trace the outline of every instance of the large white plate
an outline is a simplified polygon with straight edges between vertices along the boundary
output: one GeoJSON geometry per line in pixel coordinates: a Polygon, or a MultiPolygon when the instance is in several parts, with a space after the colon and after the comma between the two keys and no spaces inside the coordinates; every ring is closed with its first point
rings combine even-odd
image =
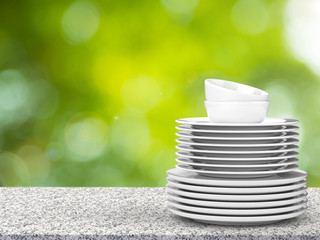
{"type": "Polygon", "coordinates": [[[251,127],[257,127],[262,126],[260,127],[267,126],[281,126],[297,124],[299,123],[299,121],[294,119],[273,118],[266,118],[263,122],[259,123],[211,123],[207,117],[198,117],[196,118],[185,118],[176,120],[177,123],[182,124],[200,126],[222,126],[251,127]]]}
{"type": "Polygon", "coordinates": [[[186,190],[191,191],[207,193],[214,193],[231,194],[229,193],[238,194],[263,194],[270,193],[285,192],[290,191],[301,188],[305,186],[306,186],[307,180],[305,179],[301,181],[294,183],[285,185],[269,187],[225,187],[205,186],[189,184],[184,183],[173,180],[171,177],[168,177],[167,180],[170,185],[177,188],[186,190]]]}
{"type": "Polygon", "coordinates": [[[254,148],[259,147],[263,148],[274,147],[281,147],[297,143],[299,142],[299,140],[294,138],[288,138],[288,140],[284,142],[268,143],[254,143],[257,141],[253,141],[255,142],[250,144],[248,143],[237,143],[239,144],[232,143],[228,143],[228,141],[223,143],[218,142],[216,143],[211,143],[195,142],[189,139],[179,138],[177,138],[176,141],[177,142],[181,144],[184,144],[193,146],[212,147],[230,147],[249,148],[254,148]]]}
{"type": "Polygon", "coordinates": [[[240,130],[230,129],[203,129],[193,128],[189,126],[181,125],[177,126],[176,125],[176,129],[181,131],[190,132],[209,133],[274,133],[281,132],[279,133],[294,131],[298,130],[300,128],[297,126],[287,126],[287,128],[273,129],[265,129],[259,130],[261,129],[249,130],[244,130],[240,128],[240,130]]]}
{"type": "Polygon", "coordinates": [[[266,140],[285,139],[299,136],[299,134],[295,132],[289,132],[284,135],[276,136],[264,136],[260,134],[260,136],[258,133],[258,136],[241,136],[237,137],[236,135],[226,136],[226,134],[224,134],[220,136],[196,136],[186,132],[177,132],[176,135],[183,138],[189,139],[193,139],[198,140],[196,139],[215,140],[266,140]]]}
{"type": "Polygon", "coordinates": [[[296,170],[291,172],[283,173],[278,174],[263,178],[251,179],[253,178],[245,179],[229,179],[210,177],[203,176],[196,173],[190,172],[183,170],[174,168],[167,171],[168,176],[174,180],[191,184],[215,186],[246,187],[254,187],[271,186],[275,186],[288,184],[298,182],[304,179],[307,175],[305,171],[300,170],[296,170]]]}
{"type": "Polygon", "coordinates": [[[242,161],[243,163],[252,161],[269,162],[278,162],[282,160],[285,160],[290,158],[295,157],[300,153],[296,152],[289,152],[286,154],[282,156],[264,157],[255,157],[253,156],[249,158],[250,157],[246,157],[240,158],[239,156],[233,157],[234,156],[228,157],[224,156],[224,157],[219,156],[215,157],[211,156],[197,156],[188,152],[181,151],[177,151],[176,154],[181,157],[186,157],[186,158],[202,160],[211,161],[231,161],[235,162],[238,161],[242,161]]]}
{"type": "Polygon", "coordinates": [[[296,217],[304,213],[305,212],[305,208],[291,212],[286,213],[282,214],[271,215],[259,216],[223,216],[213,215],[197,214],[188,212],[174,208],[169,207],[169,210],[173,213],[179,216],[187,218],[206,223],[214,224],[227,225],[252,225],[269,224],[274,223],[279,221],[296,217]]]}
{"type": "Polygon", "coordinates": [[[200,200],[189,198],[168,193],[167,196],[168,199],[192,205],[199,206],[208,207],[229,208],[244,208],[248,209],[253,208],[264,208],[271,207],[284,206],[297,203],[303,201],[307,200],[306,199],[307,194],[305,194],[295,197],[286,199],[269,201],[257,201],[249,202],[227,201],[216,201],[200,200]]]}
{"type": "Polygon", "coordinates": [[[287,172],[293,171],[297,169],[298,169],[298,165],[295,164],[287,166],[284,168],[272,170],[265,170],[245,171],[227,171],[221,170],[221,171],[202,169],[196,169],[191,167],[191,166],[184,164],[178,163],[177,165],[176,163],[176,168],[192,172],[211,177],[212,176],[216,177],[235,178],[250,178],[265,177],[271,175],[287,172]]]}
{"type": "Polygon", "coordinates": [[[223,194],[205,193],[189,191],[176,188],[169,184],[168,183],[166,189],[168,193],[186,197],[196,199],[202,200],[225,201],[259,201],[276,200],[290,198],[298,196],[306,193],[306,186],[299,189],[294,190],[286,192],[275,193],[261,194],[223,194]]]}
{"type": "Polygon", "coordinates": [[[213,163],[209,161],[205,162],[201,161],[202,162],[192,160],[187,158],[179,157],[175,160],[179,163],[185,164],[188,165],[192,167],[211,170],[218,169],[220,170],[225,169],[231,169],[235,170],[237,169],[240,171],[246,170],[250,170],[275,169],[286,166],[290,165],[295,164],[298,162],[298,158],[292,158],[281,162],[271,163],[266,163],[258,164],[254,162],[250,164],[226,164],[225,162],[217,163],[213,163]]]}
{"type": "Polygon", "coordinates": [[[188,205],[178,202],[170,200],[167,201],[167,206],[182,210],[192,212],[194,213],[205,214],[222,215],[237,216],[260,215],[281,214],[297,210],[306,207],[306,201],[290,205],[279,207],[270,208],[250,209],[237,209],[219,208],[203,207],[188,205]]]}
{"type": "Polygon", "coordinates": [[[180,150],[185,151],[197,153],[201,153],[218,154],[263,154],[282,153],[296,150],[300,147],[296,145],[289,145],[282,149],[278,149],[274,150],[272,149],[262,150],[258,151],[254,149],[245,151],[241,151],[242,149],[230,147],[225,148],[223,147],[212,147],[208,149],[196,149],[190,146],[190,145],[189,145],[180,144],[176,145],[176,148],[180,150]]]}

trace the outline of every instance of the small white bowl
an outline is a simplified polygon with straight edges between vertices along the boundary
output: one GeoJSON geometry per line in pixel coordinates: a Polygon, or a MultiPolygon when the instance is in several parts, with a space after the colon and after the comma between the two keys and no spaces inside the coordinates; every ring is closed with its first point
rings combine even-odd
{"type": "Polygon", "coordinates": [[[205,105],[208,116],[210,121],[214,123],[259,123],[263,121],[266,117],[269,107],[269,101],[243,102],[225,102],[205,101],[205,105]]]}
{"type": "Polygon", "coordinates": [[[205,92],[206,100],[211,101],[264,101],[268,99],[268,93],[262,90],[246,85],[229,81],[224,80],[212,79],[205,79],[205,92]]]}

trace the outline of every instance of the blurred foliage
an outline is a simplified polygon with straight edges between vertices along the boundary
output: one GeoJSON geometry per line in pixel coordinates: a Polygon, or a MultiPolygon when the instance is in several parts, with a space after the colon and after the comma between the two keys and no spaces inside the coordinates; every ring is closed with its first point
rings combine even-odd
{"type": "Polygon", "coordinates": [[[314,0],[306,3],[300,9],[301,0],[265,0],[213,1],[209,0],[115,1],[82,0],[70,1],[0,1],[0,147],[0,183],[5,186],[165,186],[166,170],[175,166],[175,118],[205,116],[203,83],[206,78],[222,78],[255,86],[269,91],[271,103],[269,117],[293,117],[301,120],[300,167],[308,172],[309,186],[320,186],[320,151],[319,144],[320,100],[319,61],[315,58],[320,55],[317,41],[311,40],[313,33],[319,34],[319,22],[295,30],[295,16],[302,18],[299,24],[308,24],[314,0]]]}

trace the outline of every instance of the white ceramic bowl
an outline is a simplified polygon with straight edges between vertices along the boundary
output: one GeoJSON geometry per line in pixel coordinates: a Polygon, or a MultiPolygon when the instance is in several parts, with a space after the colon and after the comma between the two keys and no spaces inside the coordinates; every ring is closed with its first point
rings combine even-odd
{"type": "Polygon", "coordinates": [[[216,123],[259,123],[263,121],[266,117],[269,107],[269,101],[233,102],[225,102],[205,101],[205,105],[208,116],[210,121],[216,123]]]}
{"type": "Polygon", "coordinates": [[[205,79],[205,92],[206,100],[211,101],[266,101],[268,98],[268,93],[262,90],[246,85],[229,81],[224,80],[212,79],[205,79]]]}

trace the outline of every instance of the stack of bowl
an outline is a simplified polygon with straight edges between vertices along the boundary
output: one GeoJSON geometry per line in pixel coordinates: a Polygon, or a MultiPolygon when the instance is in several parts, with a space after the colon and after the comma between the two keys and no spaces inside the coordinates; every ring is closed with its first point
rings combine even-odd
{"type": "Polygon", "coordinates": [[[240,225],[250,224],[266,224],[299,216],[305,211],[306,203],[306,172],[299,170],[297,165],[298,147],[298,119],[265,118],[269,105],[267,93],[258,89],[243,85],[220,80],[206,80],[206,107],[210,118],[188,118],[176,120],[180,125],[176,127],[179,131],[177,137],[178,147],[176,168],[167,171],[168,176],[167,193],[167,202],[169,210],[176,215],[208,223],[240,225]]]}
{"type": "Polygon", "coordinates": [[[205,82],[205,94],[206,98],[205,105],[210,121],[218,123],[258,123],[263,121],[266,117],[269,106],[268,93],[259,89],[246,85],[224,80],[212,79],[207,79],[205,82]]]}

